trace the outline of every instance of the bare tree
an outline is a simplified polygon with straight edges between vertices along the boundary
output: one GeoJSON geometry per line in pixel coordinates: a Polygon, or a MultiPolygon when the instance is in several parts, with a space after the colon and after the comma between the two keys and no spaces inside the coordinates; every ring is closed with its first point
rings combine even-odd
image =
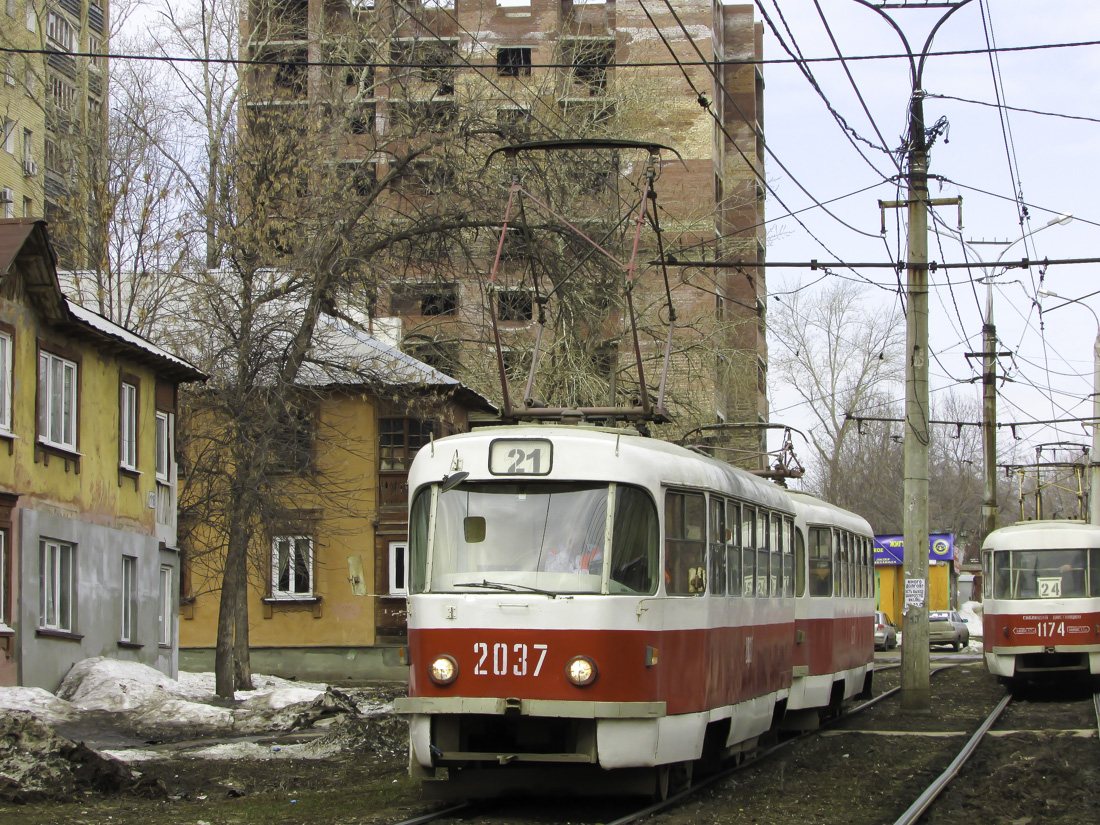
{"type": "Polygon", "coordinates": [[[842,465],[845,452],[857,426],[846,417],[850,413],[874,414],[874,403],[890,395],[892,388],[902,376],[901,352],[906,332],[897,309],[871,308],[856,283],[836,279],[817,293],[798,289],[776,301],[768,331],[779,345],[772,350],[772,374],[803,401],[815,422],[808,432],[813,451],[809,469],[809,484],[828,500],[839,502],[843,481],[842,465]]]}

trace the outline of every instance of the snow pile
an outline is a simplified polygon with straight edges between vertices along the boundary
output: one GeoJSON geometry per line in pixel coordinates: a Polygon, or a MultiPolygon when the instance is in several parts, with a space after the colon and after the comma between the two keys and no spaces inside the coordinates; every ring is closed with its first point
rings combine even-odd
{"type": "Polygon", "coordinates": [[[980,652],[984,650],[983,638],[984,634],[983,627],[983,603],[975,601],[967,601],[958,610],[959,615],[966,622],[970,637],[970,643],[967,649],[976,652],[980,652]]]}
{"type": "Polygon", "coordinates": [[[111,792],[125,790],[161,796],[165,794],[163,786],[142,778],[119,761],[105,757],[87,747],[60,736],[28,711],[8,710],[0,715],[0,801],[23,803],[45,800],[72,800],[81,792],[88,790],[111,792]]]}

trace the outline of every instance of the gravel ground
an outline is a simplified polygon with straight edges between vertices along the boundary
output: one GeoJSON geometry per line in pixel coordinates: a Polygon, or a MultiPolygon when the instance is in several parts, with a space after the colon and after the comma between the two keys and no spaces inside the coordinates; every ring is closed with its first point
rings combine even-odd
{"type": "MultiPolygon", "coordinates": [[[[199,760],[182,753],[133,765],[141,774],[132,785],[115,783],[110,788],[72,787],[63,796],[17,804],[0,801],[0,822],[134,825],[308,823],[371,825],[398,821],[434,807],[421,800],[418,787],[406,778],[406,724],[393,716],[368,719],[348,717],[309,738],[315,758],[277,758],[278,741],[260,741],[274,759],[199,760]]],[[[764,825],[874,824],[892,823],[932,778],[940,772],[1004,693],[976,657],[944,656],[962,666],[932,678],[932,714],[902,713],[896,696],[820,735],[811,737],[708,788],[681,807],[649,819],[658,825],[749,823],[764,825]]],[[[1100,746],[1095,735],[1086,738],[1053,732],[1089,726],[1087,701],[1082,694],[1074,712],[1041,696],[1026,697],[1001,727],[1042,729],[999,737],[964,774],[960,788],[943,799],[929,822],[1004,825],[1086,825],[1100,821],[1100,746]]],[[[577,808],[543,800],[526,814],[509,806],[508,820],[516,825],[582,821],[577,808]]],[[[876,674],[876,692],[897,684],[899,670],[876,674]]]]}

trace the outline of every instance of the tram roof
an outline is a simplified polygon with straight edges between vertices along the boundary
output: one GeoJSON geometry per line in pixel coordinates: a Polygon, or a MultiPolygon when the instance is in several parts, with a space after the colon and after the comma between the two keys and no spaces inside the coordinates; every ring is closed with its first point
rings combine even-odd
{"type": "Polygon", "coordinates": [[[861,535],[873,536],[873,530],[867,520],[859,515],[806,492],[787,490],[788,493],[794,501],[796,513],[810,525],[833,525],[861,535]]]}
{"type": "Polygon", "coordinates": [[[983,550],[1026,550],[1072,548],[1100,548],[1100,525],[1095,525],[1079,520],[1035,520],[1022,522],[995,530],[988,535],[983,543],[983,550]]]}
{"type": "MultiPolygon", "coordinates": [[[[653,486],[680,486],[699,489],[715,489],[787,512],[794,509],[786,492],[771,482],[721,461],[663,440],[641,436],[632,430],[581,425],[536,424],[516,426],[480,427],[470,432],[446,437],[435,442],[436,459],[431,470],[419,456],[427,451],[421,450],[410,474],[410,489],[429,481],[429,476],[437,472],[439,463],[452,461],[453,448],[465,443],[487,443],[500,438],[548,438],[559,444],[571,443],[580,448],[564,463],[555,455],[554,471],[545,480],[587,479],[632,481],[653,486]]],[[[501,479],[488,474],[487,468],[473,468],[465,462],[462,468],[471,472],[471,480],[501,479]]]]}

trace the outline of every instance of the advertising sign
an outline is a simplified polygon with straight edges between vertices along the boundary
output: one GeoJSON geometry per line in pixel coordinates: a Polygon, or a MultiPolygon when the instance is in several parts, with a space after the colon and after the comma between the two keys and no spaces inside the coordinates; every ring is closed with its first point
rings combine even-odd
{"type": "MultiPolygon", "coordinates": [[[[875,536],[874,543],[874,562],[875,566],[884,565],[902,565],[904,557],[904,537],[899,535],[875,536]]],[[[939,562],[954,562],[954,534],[931,534],[929,538],[929,560],[939,562]]]]}

